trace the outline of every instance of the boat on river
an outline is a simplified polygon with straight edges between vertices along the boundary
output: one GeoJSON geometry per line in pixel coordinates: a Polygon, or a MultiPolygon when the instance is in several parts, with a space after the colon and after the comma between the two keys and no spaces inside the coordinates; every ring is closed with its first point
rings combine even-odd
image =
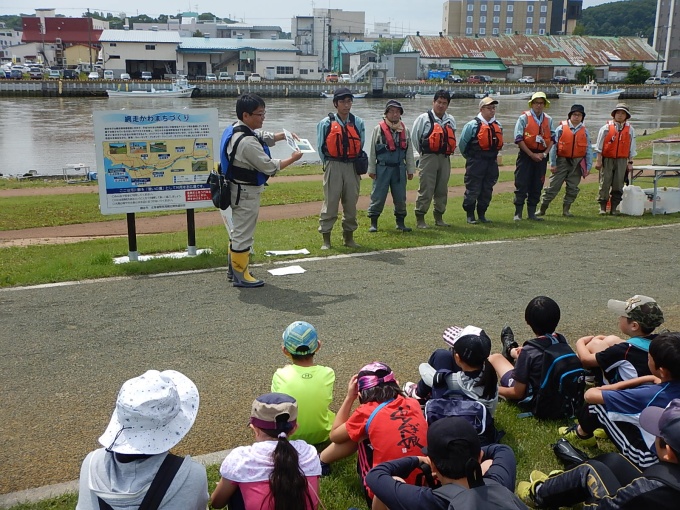
{"type": "MultiPolygon", "coordinates": [[[[354,99],[364,98],[367,96],[367,92],[352,92],[354,99]]],[[[326,98],[332,98],[334,97],[334,93],[332,92],[321,92],[321,97],[326,98]]]]}
{"type": "Polygon", "coordinates": [[[120,90],[120,84],[118,90],[107,90],[107,94],[109,98],[158,98],[162,97],[169,98],[178,98],[191,97],[199,89],[194,85],[190,85],[185,77],[180,77],[172,80],[172,85],[170,89],[155,89],[152,85],[150,90],[132,90],[134,91],[120,90]]]}
{"type": "Polygon", "coordinates": [[[589,83],[581,87],[572,88],[573,92],[559,92],[559,98],[570,98],[582,100],[583,99],[618,99],[620,95],[626,89],[617,89],[609,91],[599,91],[599,85],[594,80],[589,83]]]}

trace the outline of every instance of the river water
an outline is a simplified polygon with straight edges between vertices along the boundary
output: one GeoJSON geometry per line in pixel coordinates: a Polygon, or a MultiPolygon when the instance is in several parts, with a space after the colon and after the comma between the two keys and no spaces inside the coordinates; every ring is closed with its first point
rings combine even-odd
{"type": "MultiPolygon", "coordinates": [[[[72,164],[84,164],[96,170],[92,117],[94,111],[112,109],[143,109],[218,108],[220,132],[235,119],[235,98],[198,98],[186,99],[156,98],[144,100],[93,98],[1,98],[0,103],[3,113],[0,125],[1,175],[21,175],[33,169],[42,175],[61,174],[63,167],[72,164]]],[[[267,100],[265,130],[278,131],[284,128],[310,140],[316,148],[316,123],[334,109],[331,99],[287,99],[273,98],[267,100]]],[[[639,135],[645,131],[676,126],[680,117],[680,101],[630,100],[629,105],[633,116],[631,120],[639,135]]],[[[598,129],[608,118],[617,101],[596,99],[583,101],[587,114],[586,121],[594,141],[598,129]]],[[[387,98],[379,99],[356,99],[352,111],[364,119],[368,136],[381,117],[387,98]]],[[[526,101],[515,99],[501,100],[497,112],[498,119],[508,132],[513,130],[518,115],[528,107],[526,101]]],[[[453,99],[448,111],[457,119],[458,129],[478,112],[478,99],[453,99]]],[[[405,110],[403,120],[409,128],[417,116],[431,107],[431,98],[401,100],[405,110]]],[[[548,112],[557,121],[566,117],[573,99],[552,100],[548,112]]],[[[279,143],[273,152],[274,157],[286,157],[289,153],[286,145],[279,143]]],[[[301,161],[318,162],[318,154],[306,154],[301,161]]],[[[508,153],[514,153],[515,148],[508,144],[508,153]]]]}

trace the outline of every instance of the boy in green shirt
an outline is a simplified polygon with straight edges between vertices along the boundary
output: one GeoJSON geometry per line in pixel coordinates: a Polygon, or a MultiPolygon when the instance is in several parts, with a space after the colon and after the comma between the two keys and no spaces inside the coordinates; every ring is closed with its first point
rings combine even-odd
{"type": "Polygon", "coordinates": [[[335,374],[332,368],[314,364],[314,355],[322,347],[316,331],[312,324],[302,321],[296,321],[289,325],[283,333],[282,351],[293,362],[276,371],[272,380],[271,391],[290,395],[296,399],[298,407],[297,429],[290,439],[301,439],[312,445],[317,445],[328,441],[331,428],[335,415],[328,407],[332,400],[335,374]]]}

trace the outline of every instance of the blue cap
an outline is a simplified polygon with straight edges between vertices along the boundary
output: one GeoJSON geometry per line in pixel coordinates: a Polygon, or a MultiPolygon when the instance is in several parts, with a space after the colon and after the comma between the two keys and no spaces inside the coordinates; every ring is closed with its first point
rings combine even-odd
{"type": "Polygon", "coordinates": [[[319,342],[316,330],[311,324],[303,321],[295,321],[286,328],[282,335],[284,348],[290,353],[294,355],[305,355],[315,353],[319,347],[319,342]]]}

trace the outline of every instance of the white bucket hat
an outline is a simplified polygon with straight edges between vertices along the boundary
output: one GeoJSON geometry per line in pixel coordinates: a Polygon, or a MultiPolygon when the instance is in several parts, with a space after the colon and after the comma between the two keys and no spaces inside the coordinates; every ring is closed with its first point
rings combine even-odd
{"type": "Polygon", "coordinates": [[[191,380],[179,372],[171,370],[160,372],[156,370],[150,370],[142,375],[126,381],[121,388],[117,397],[116,406],[107,429],[99,439],[100,444],[111,451],[124,454],[144,454],[151,455],[166,452],[179,443],[191,428],[195,420],[199,405],[199,396],[197,388],[191,380]]]}

